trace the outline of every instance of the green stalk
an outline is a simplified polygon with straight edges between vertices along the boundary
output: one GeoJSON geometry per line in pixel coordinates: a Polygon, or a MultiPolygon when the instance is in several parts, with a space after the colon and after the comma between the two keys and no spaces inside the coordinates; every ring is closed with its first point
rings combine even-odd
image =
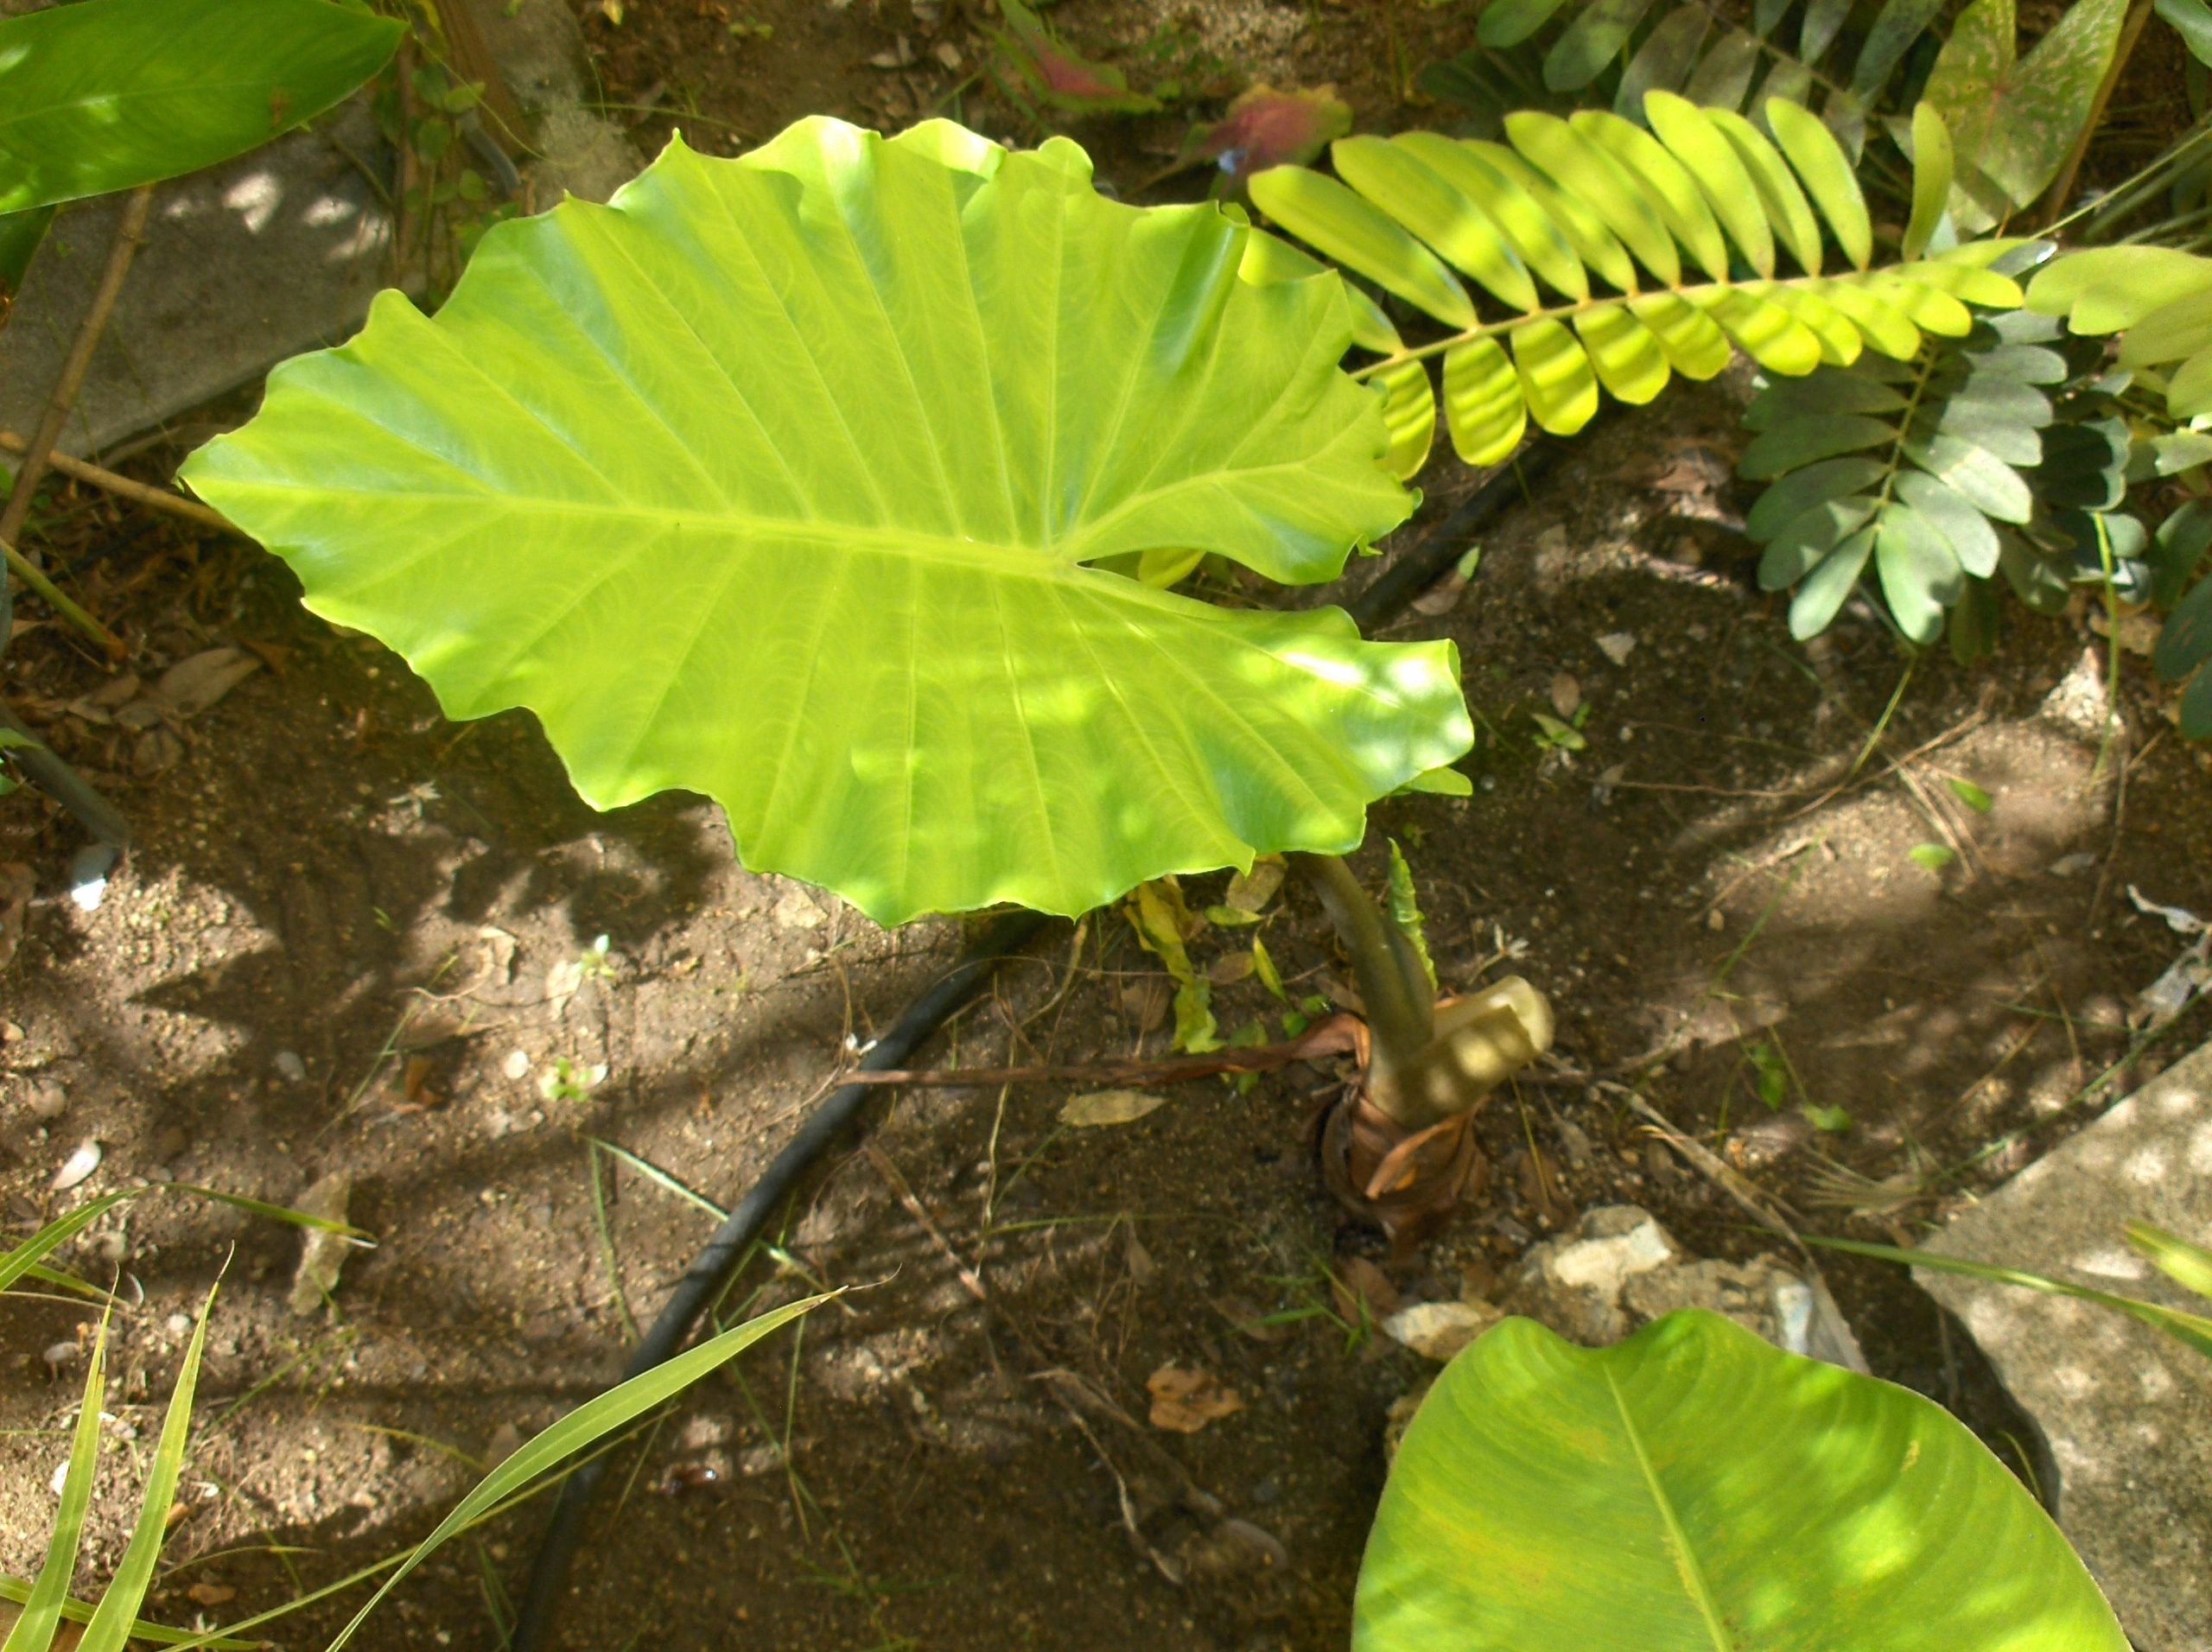
{"type": "Polygon", "coordinates": [[[112,659],[119,661],[128,658],[128,647],[98,620],[59,589],[40,569],[5,540],[0,540],[0,556],[3,556],[8,571],[21,578],[29,588],[45,601],[54,611],[97,645],[112,659]]]}
{"type": "MultiPolygon", "coordinates": [[[[1340,856],[1300,853],[1287,857],[1316,894],[1350,957],[1373,1041],[1372,1068],[1385,1078],[1414,1058],[1429,1042],[1433,1032],[1433,997],[1417,954],[1402,931],[1367,895],[1340,856]]],[[[1390,1110],[1380,1095],[1376,1103],[1390,1110]]]]}

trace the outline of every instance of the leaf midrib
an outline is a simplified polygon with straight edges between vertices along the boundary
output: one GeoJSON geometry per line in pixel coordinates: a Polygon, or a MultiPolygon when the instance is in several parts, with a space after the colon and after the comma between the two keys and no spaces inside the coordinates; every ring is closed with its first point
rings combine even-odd
{"type": "MultiPolygon", "coordinates": [[[[1007,578],[1050,579],[1082,566],[1093,556],[1118,554],[1121,550],[1093,551],[1084,546],[1102,527],[1156,497],[1160,489],[1127,499],[1080,527],[1073,537],[1056,543],[982,539],[897,526],[814,520],[734,510],[683,510],[626,500],[601,501],[540,499],[491,492],[377,489],[372,496],[380,503],[429,505],[455,511],[475,511],[495,516],[518,515],[630,520],[659,528],[695,527],[719,537],[795,539],[835,550],[857,545],[935,565],[972,568],[1007,578]]],[[[321,493],[322,484],[210,476],[207,485],[231,499],[321,493]]],[[[1246,468],[1243,476],[1300,467],[1287,464],[1246,468]]]]}
{"type": "Polygon", "coordinates": [[[1623,1428],[1635,1455],[1664,1530],[1666,1543],[1687,1592],[1697,1608],[1716,1652],[1743,1652],[1739,1643],[1728,1630],[1707,1580],[1694,1554],[1672,1502],[1653,1465],[1621,1389],[1610,1368],[1603,1372],[1623,1428]]]}

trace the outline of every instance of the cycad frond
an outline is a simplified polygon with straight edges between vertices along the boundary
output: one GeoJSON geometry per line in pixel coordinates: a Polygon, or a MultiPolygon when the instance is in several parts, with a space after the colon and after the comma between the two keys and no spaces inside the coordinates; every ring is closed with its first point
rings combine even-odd
{"type": "Polygon", "coordinates": [[[1630,120],[1642,119],[1644,95],[1654,89],[1677,93],[1696,104],[1750,112],[1777,97],[1817,112],[1855,161],[1863,146],[1869,111],[1881,107],[1902,64],[1947,9],[1947,0],[1886,0],[1861,27],[1853,28],[1851,0],[1756,0],[1748,29],[1735,9],[1696,0],[1490,0],[1478,21],[1478,46],[1440,70],[1441,91],[1460,85],[1477,92],[1497,84],[1499,56],[1523,48],[1536,55],[1541,86],[1554,93],[1581,94],[1618,71],[1613,107],[1630,120]]]}
{"type": "MultiPolygon", "coordinates": [[[[1739,115],[1655,90],[1644,98],[1651,131],[1605,111],[1508,116],[1504,144],[1420,132],[1341,139],[1332,148],[1337,179],[1300,168],[1277,168],[1252,180],[1253,200],[1285,232],[1452,330],[1446,337],[1408,346],[1378,307],[1364,307],[1357,344],[1382,359],[1358,371],[1389,398],[1397,473],[1410,476],[1426,459],[1435,416],[1425,360],[1440,356],[1446,417],[1455,449],[1470,464],[1495,464],[1513,452],[1530,421],[1555,435],[1577,432],[1596,413],[1602,389],[1631,404],[1650,402],[1675,374],[1711,378],[1742,348],[1769,372],[1793,377],[1856,360],[1864,348],[1910,361],[1926,333],[1961,338],[1974,324],[1969,304],[2009,308],[2022,302],[2018,284],[1988,267],[2019,243],[1993,240],[1877,267],[1870,215],[1847,155],[1832,133],[1800,105],[1770,99],[1764,131],[1739,115]],[[1832,272],[1825,242],[1832,239],[1843,258],[1832,272]]],[[[1939,202],[1948,187],[1948,151],[1929,143],[1923,164],[1942,168],[1928,194],[1939,202]]],[[[1915,255],[1926,242],[1917,215],[1904,245],[1915,255]]]]}
{"type": "Polygon", "coordinates": [[[1965,340],[1936,344],[1910,363],[1869,356],[1853,365],[1770,384],[1751,404],[1745,422],[1757,433],[1739,465],[1743,475],[1770,484],[1746,517],[1747,533],[1764,548],[1758,578],[1769,591],[1796,587],[1790,629],[1802,639],[1824,630],[1870,568],[1902,632],[1919,644],[1935,641],[1950,613],[1955,650],[1964,654],[1986,651],[1987,582],[2001,571],[2021,600],[2044,611],[2063,604],[2074,582],[2113,575],[2122,586],[2139,581],[2145,537],[2139,522],[2120,513],[2131,445],[2125,427],[2079,400],[2056,399],[2073,373],[2050,320],[2019,310],[1984,319],[1965,340]]]}

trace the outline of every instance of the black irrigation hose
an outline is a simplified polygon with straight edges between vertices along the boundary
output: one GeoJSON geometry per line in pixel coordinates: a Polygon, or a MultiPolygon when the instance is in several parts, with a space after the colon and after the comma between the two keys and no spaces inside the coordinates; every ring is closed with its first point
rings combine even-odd
{"type": "MultiPolygon", "coordinates": [[[[625,1369],[625,1381],[642,1374],[677,1355],[768,1221],[816,1161],[854,1125],[880,1086],[850,1084],[826,1097],[738,1204],[678,1282],[625,1369]]],[[[1549,469],[1561,451],[1556,443],[1539,440],[1511,467],[1500,470],[1344,606],[1363,632],[1387,622],[1458,560],[1469,537],[1522,496],[1529,483],[1549,469]]],[[[982,987],[999,962],[1027,944],[1050,919],[1021,911],[997,919],[972,944],[952,969],[912,1002],[860,1064],[866,1071],[906,1067],[916,1051],[982,987]]],[[[584,1517],[608,1463],[603,1456],[587,1464],[566,1480],[532,1564],[510,1646],[513,1652],[544,1652],[574,1559],[584,1539],[584,1517]]]]}
{"type": "Polygon", "coordinates": [[[68,811],[100,844],[118,851],[128,848],[131,836],[128,822],[111,804],[35,735],[3,705],[0,705],[0,727],[31,744],[7,747],[9,759],[27,779],[68,811]]]}
{"type": "MultiPolygon", "coordinates": [[[[734,1208],[678,1282],[625,1369],[625,1380],[644,1374],[680,1352],[695,1324],[721,1293],[754,1240],[808,1170],[857,1120],[869,1100],[883,1087],[855,1083],[842,1087],[823,1101],[734,1208]]],[[[1022,910],[998,918],[969,947],[956,964],[913,1001],[858,1064],[864,1071],[906,1067],[915,1052],[983,986],[1000,961],[1018,950],[1051,920],[1041,914],[1022,910]]],[[[511,1645],[518,1652],[530,1652],[545,1645],[575,1555],[582,1542],[584,1515],[609,1462],[603,1455],[586,1464],[567,1479],[533,1562],[511,1645]]]]}

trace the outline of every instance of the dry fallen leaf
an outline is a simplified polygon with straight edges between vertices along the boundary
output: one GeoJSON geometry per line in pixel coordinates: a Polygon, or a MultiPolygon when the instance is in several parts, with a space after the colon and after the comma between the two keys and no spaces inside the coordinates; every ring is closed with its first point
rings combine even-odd
{"type": "Polygon", "coordinates": [[[1072,1128],[1124,1125],[1142,1118],[1166,1103],[1165,1094],[1122,1089],[1084,1093],[1070,1098],[1059,1112],[1059,1122],[1072,1128]]]}
{"type": "Polygon", "coordinates": [[[235,646],[221,646],[194,654],[168,668],[149,696],[178,717],[192,717],[211,708],[246,677],[261,668],[261,660],[235,646]]]}
{"type": "Polygon", "coordinates": [[[403,1090],[405,1104],[416,1109],[433,1108],[442,1104],[445,1096],[435,1083],[436,1064],[433,1058],[420,1053],[408,1058],[404,1067],[403,1090]]]}
{"type": "Polygon", "coordinates": [[[1434,616],[1448,613],[1457,607],[1463,598],[1469,583],[1467,577],[1453,570],[1412,600],[1412,607],[1418,612],[1427,615],[1434,616]]]}
{"type": "Polygon", "coordinates": [[[1148,1285],[1157,1272],[1157,1265],[1132,1226],[1128,1236],[1126,1247],[1127,1262],[1132,1283],[1140,1288],[1148,1285]]]}
{"type": "Polygon", "coordinates": [[[1244,1401],[1208,1371],[1179,1367],[1172,1363],[1161,1365],[1147,1380],[1147,1388],[1153,1399],[1148,1419],[1154,1427],[1171,1432],[1193,1433],[1244,1408],[1244,1401]]]}
{"type": "Polygon", "coordinates": [[[1254,955],[1249,950],[1240,950],[1222,955],[1211,962],[1207,969],[1207,977],[1213,984],[1225,986],[1237,983],[1251,976],[1255,971],[1255,964],[1254,955]]]}
{"type": "Polygon", "coordinates": [[[1156,977],[1148,978],[1124,988],[1122,995],[1123,1007],[1141,1032],[1155,1032],[1166,1021],[1170,1006],[1170,993],[1165,982],[1156,977]]]}
{"type": "Polygon", "coordinates": [[[1357,1323],[1381,1322],[1398,1312],[1402,1303],[1399,1292],[1379,1267],[1363,1257],[1352,1257],[1339,1262],[1331,1281],[1338,1312],[1348,1320],[1357,1323]]]}
{"type": "Polygon", "coordinates": [[[1233,875],[1224,895],[1224,904],[1239,910],[1255,913],[1264,909],[1283,883],[1287,869],[1287,864],[1281,856],[1257,857],[1250,873],[1233,875]]]}
{"type": "MultiPolygon", "coordinates": [[[[294,1316],[311,1315],[325,1303],[338,1284],[340,1270],[351,1244],[342,1235],[323,1229],[310,1229],[305,1231],[302,1253],[288,1304],[294,1316]]],[[[332,1222],[346,1223],[352,1177],[343,1171],[327,1174],[292,1202],[296,1210],[332,1222]]]]}

